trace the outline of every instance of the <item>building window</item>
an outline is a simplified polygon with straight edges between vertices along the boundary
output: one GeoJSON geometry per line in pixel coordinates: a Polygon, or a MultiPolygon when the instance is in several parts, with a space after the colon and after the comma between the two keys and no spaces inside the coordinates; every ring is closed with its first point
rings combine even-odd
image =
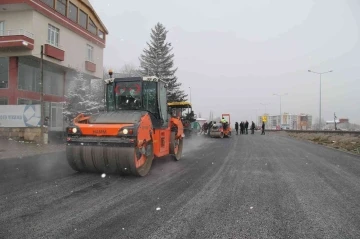
{"type": "Polygon", "coordinates": [[[79,12],[79,23],[82,27],[86,29],[87,27],[87,23],[88,15],[84,12],[81,10],[79,12]]]}
{"type": "Polygon", "coordinates": [[[100,30],[98,30],[98,36],[102,39],[104,39],[104,32],[103,32],[100,30]]]}
{"type": "Polygon", "coordinates": [[[40,0],[52,8],[54,8],[54,0],[40,0]]]}
{"type": "Polygon", "coordinates": [[[92,20],[93,19],[89,18],[88,30],[92,33],[96,35],[97,31],[97,28],[95,24],[92,20]]]}
{"type": "Polygon", "coordinates": [[[94,48],[92,46],[88,45],[87,46],[87,61],[89,61],[93,62],[93,54],[94,48]]]}
{"type": "Polygon", "coordinates": [[[9,68],[9,58],[7,57],[0,57],[0,88],[8,88],[9,68]]]}
{"type": "Polygon", "coordinates": [[[59,96],[63,96],[64,84],[64,75],[63,71],[59,70],[59,69],[47,66],[45,66],[44,73],[44,94],[51,95],[59,96]]]}
{"type": "Polygon", "coordinates": [[[48,27],[48,43],[54,46],[58,47],[59,45],[59,31],[61,31],[57,28],[49,24],[48,27]]]}
{"type": "Polygon", "coordinates": [[[8,105],[8,99],[6,98],[2,98],[4,97],[0,98],[0,105],[8,105]]]}
{"type": "Polygon", "coordinates": [[[0,21],[0,36],[4,36],[5,34],[5,22],[4,21],[0,21]]]}
{"type": "Polygon", "coordinates": [[[69,11],[68,15],[69,19],[70,19],[75,22],[79,21],[78,20],[78,9],[74,4],[70,2],[69,7],[69,11]]]}
{"type": "Polygon", "coordinates": [[[18,68],[18,89],[21,90],[31,91],[36,92],[40,92],[40,72],[39,65],[40,63],[32,59],[23,57],[19,57],[18,68]]]}
{"type": "Polygon", "coordinates": [[[67,4],[67,0],[57,0],[56,3],[56,11],[57,11],[63,15],[65,16],[66,14],[67,4]]]}

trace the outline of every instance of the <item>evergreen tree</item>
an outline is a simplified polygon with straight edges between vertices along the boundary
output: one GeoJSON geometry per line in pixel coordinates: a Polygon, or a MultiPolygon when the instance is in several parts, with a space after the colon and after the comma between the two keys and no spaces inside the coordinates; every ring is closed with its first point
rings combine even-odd
{"type": "Polygon", "coordinates": [[[99,112],[103,105],[103,83],[101,79],[97,80],[91,80],[85,79],[83,74],[81,71],[77,71],[76,77],[69,83],[69,87],[68,91],[66,95],[66,102],[64,102],[64,107],[63,114],[66,121],[70,123],[74,117],[81,113],[88,114],[99,112]]]}
{"type": "Polygon", "coordinates": [[[163,80],[167,83],[167,88],[168,92],[167,94],[169,102],[185,101],[187,96],[184,91],[180,89],[181,83],[177,82],[177,78],[175,75],[177,68],[173,68],[174,64],[173,62],[174,54],[170,52],[173,50],[170,43],[166,43],[166,36],[168,31],[165,28],[161,23],[157,23],[154,29],[151,30],[151,39],[150,43],[147,43],[148,48],[143,50],[143,54],[141,54],[140,58],[140,62],[141,74],[144,76],[154,75],[159,78],[163,80]]]}

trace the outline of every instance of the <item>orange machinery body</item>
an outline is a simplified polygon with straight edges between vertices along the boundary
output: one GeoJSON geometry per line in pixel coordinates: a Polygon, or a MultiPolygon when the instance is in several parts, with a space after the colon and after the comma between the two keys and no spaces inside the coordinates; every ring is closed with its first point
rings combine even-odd
{"type": "Polygon", "coordinates": [[[183,125],[179,117],[172,117],[166,113],[167,107],[162,108],[161,102],[167,101],[166,92],[166,83],[154,77],[131,77],[129,78],[105,79],[106,86],[105,95],[107,106],[107,111],[86,116],[82,114],[78,115],[73,122],[75,125],[67,128],[67,145],[66,150],[67,160],[69,164],[75,171],[84,172],[104,172],[126,174],[130,174],[140,176],[145,176],[149,171],[154,158],[170,155],[176,160],[180,160],[182,154],[184,131],[183,125]],[[149,110],[151,104],[160,106],[156,109],[149,110]],[[143,101],[144,105],[138,105],[143,101]]]}
{"type": "MultiPolygon", "coordinates": [[[[175,138],[183,138],[183,126],[180,118],[174,117],[170,117],[169,124],[164,127],[153,127],[149,114],[145,114],[142,116],[137,124],[124,123],[100,124],[92,124],[88,122],[89,116],[85,116],[81,114],[74,119],[74,123],[78,128],[84,138],[89,137],[98,137],[100,143],[103,139],[115,137],[121,139],[128,143],[133,144],[134,147],[141,149],[146,142],[152,141],[153,145],[154,157],[162,157],[170,154],[171,130],[176,126],[177,130],[175,138]],[[124,129],[128,129],[126,136],[123,132],[124,129]]],[[[137,166],[141,166],[144,162],[139,161],[137,166]]]]}

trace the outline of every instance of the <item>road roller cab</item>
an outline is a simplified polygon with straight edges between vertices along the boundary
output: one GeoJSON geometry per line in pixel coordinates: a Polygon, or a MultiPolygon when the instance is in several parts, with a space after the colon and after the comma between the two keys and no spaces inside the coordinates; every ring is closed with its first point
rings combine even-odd
{"type": "Polygon", "coordinates": [[[73,121],[73,125],[67,128],[67,158],[70,165],[75,171],[110,173],[131,174],[144,177],[149,171],[154,158],[170,155],[177,160],[181,159],[183,143],[183,126],[181,120],[168,114],[167,109],[167,91],[165,82],[155,77],[139,77],[111,78],[112,72],[110,72],[110,79],[105,79],[105,93],[106,111],[91,115],[78,115],[73,121]]]}
{"type": "Polygon", "coordinates": [[[197,131],[193,128],[194,124],[195,121],[196,123],[196,118],[197,118],[192,109],[192,107],[191,103],[187,102],[169,102],[168,105],[168,110],[171,114],[173,118],[174,117],[179,118],[182,122],[184,129],[185,138],[186,137],[192,137],[190,136],[197,131]]]}

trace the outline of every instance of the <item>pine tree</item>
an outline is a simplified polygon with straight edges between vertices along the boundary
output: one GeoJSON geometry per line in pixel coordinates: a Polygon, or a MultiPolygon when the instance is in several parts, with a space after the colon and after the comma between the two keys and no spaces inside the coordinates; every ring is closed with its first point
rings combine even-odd
{"type": "Polygon", "coordinates": [[[174,49],[171,47],[171,43],[166,43],[166,36],[168,32],[165,28],[161,23],[157,23],[154,29],[152,29],[150,35],[151,39],[150,43],[147,42],[148,49],[144,49],[139,59],[140,61],[141,74],[144,76],[154,75],[159,78],[163,80],[167,83],[167,88],[168,92],[167,94],[169,102],[174,102],[185,101],[187,97],[183,90],[180,89],[181,83],[177,82],[177,78],[175,75],[177,68],[173,68],[174,64],[173,60],[174,54],[170,52],[174,49]]]}
{"type": "Polygon", "coordinates": [[[67,122],[71,122],[74,117],[81,113],[87,114],[99,112],[99,111],[103,105],[103,96],[102,80],[100,79],[96,82],[92,82],[84,78],[82,71],[77,71],[77,75],[69,84],[69,88],[68,92],[66,96],[66,102],[64,102],[64,108],[63,113],[64,117],[67,122]]]}

